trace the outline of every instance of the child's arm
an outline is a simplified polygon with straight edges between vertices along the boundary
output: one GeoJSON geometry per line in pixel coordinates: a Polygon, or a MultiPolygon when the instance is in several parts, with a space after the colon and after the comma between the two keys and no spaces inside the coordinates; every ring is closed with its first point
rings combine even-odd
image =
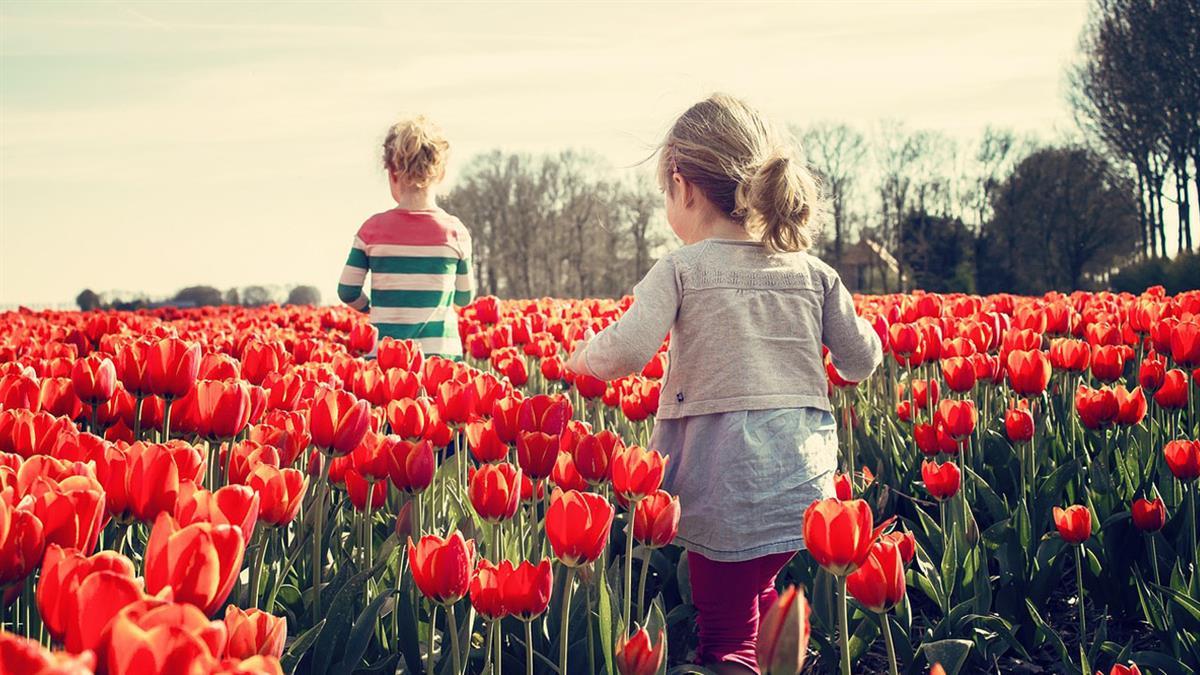
{"type": "Polygon", "coordinates": [[[366,312],[371,308],[369,298],[363,291],[363,285],[369,266],[369,260],[364,243],[356,234],[351,250],[339,281],[337,292],[339,298],[342,302],[359,311],[366,312]]]}
{"type": "Polygon", "coordinates": [[[572,353],[566,367],[603,380],[612,380],[641,370],[659,350],[677,316],[680,300],[679,285],[673,260],[665,258],[659,260],[633,290],[634,302],[622,317],[572,353]]]}
{"type": "Polygon", "coordinates": [[[841,281],[840,277],[834,274],[832,285],[826,292],[823,304],[823,343],[828,347],[833,365],[844,378],[851,381],[860,381],[869,376],[882,361],[882,344],[870,323],[857,316],[851,295],[841,281]]]}
{"type": "Polygon", "coordinates": [[[455,291],[453,301],[455,306],[464,307],[475,299],[476,290],[472,258],[472,243],[468,234],[463,243],[456,269],[455,291]]]}

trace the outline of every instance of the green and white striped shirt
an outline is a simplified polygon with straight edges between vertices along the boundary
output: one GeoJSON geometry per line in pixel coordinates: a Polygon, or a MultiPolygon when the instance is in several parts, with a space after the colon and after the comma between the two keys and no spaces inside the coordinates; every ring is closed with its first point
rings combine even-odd
{"type": "Polygon", "coordinates": [[[474,298],[475,288],[471,260],[471,236],[461,221],[439,209],[420,211],[397,209],[374,215],[364,223],[356,235],[338,286],[338,299],[361,311],[369,311],[371,322],[378,328],[380,337],[416,340],[426,355],[461,357],[462,349],[455,306],[465,306],[474,298]],[[371,274],[369,298],[362,290],[368,270],[371,274]]]}

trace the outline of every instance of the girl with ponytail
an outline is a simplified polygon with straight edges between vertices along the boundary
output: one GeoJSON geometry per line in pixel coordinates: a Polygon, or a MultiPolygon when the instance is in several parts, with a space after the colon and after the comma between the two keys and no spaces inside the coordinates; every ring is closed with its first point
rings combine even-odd
{"type": "Polygon", "coordinates": [[[687,549],[693,598],[698,614],[701,662],[718,673],[758,673],[755,652],[759,620],[776,598],[775,576],[803,545],[803,512],[813,500],[833,497],[838,435],[828,398],[823,345],[842,378],[856,382],[869,376],[882,360],[881,343],[869,324],[856,316],[853,299],[833,269],[808,253],[821,208],[818,186],[789,139],[743,101],[719,93],[692,106],[675,121],[658,151],[658,172],[669,224],[685,245],[663,256],[633,290],[635,302],[619,320],[572,351],[567,368],[608,381],[641,370],[670,335],[668,362],[651,446],[669,455],[663,488],[680,497],[682,512],[677,541],[687,549]]]}

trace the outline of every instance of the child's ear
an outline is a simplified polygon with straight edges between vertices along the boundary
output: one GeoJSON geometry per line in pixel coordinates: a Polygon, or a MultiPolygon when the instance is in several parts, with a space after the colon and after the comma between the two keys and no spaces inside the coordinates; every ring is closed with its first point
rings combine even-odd
{"type": "Polygon", "coordinates": [[[679,173],[677,172],[672,175],[672,179],[675,184],[675,188],[682,191],[681,196],[683,204],[687,207],[692,207],[694,199],[694,186],[679,173]]]}

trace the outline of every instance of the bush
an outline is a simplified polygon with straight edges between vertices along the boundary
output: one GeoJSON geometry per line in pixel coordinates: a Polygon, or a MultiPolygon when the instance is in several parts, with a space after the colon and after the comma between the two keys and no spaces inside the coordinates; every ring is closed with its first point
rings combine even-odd
{"type": "Polygon", "coordinates": [[[1200,288],[1200,253],[1181,253],[1173,260],[1162,258],[1153,258],[1136,263],[1123,269],[1111,278],[1110,284],[1112,291],[1138,293],[1152,286],[1162,285],[1170,295],[1189,290],[1200,288]]]}

